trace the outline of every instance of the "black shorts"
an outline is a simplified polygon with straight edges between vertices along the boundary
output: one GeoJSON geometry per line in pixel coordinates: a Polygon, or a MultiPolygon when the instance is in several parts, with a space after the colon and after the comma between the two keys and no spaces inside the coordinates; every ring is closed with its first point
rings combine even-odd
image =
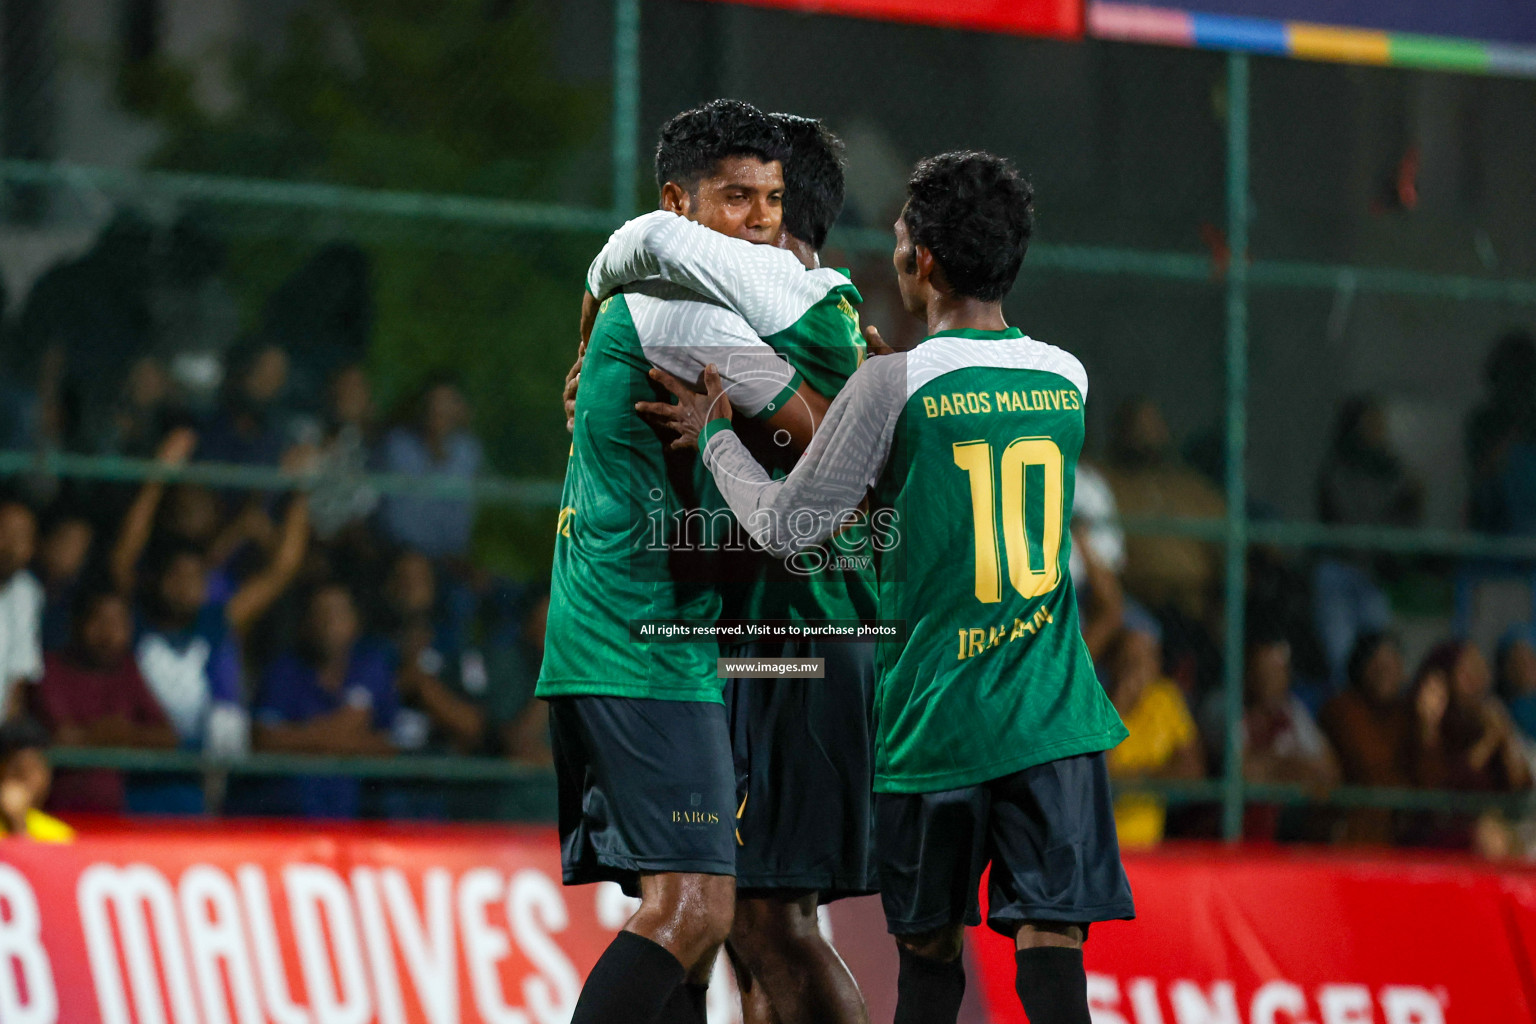
{"type": "Polygon", "coordinates": [[[638,875],[649,873],[735,874],[736,851],[734,834],[735,790],[725,710],[720,704],[592,696],[550,698],[550,724],[557,779],[563,880],[568,886],[609,880],[618,882],[630,896],[639,896],[638,875]]]}
{"type": "Polygon", "coordinates": [[[738,796],[737,866],[738,892],[819,893],[822,902],[876,891],[873,849],[871,712],[874,686],[873,643],[751,643],[733,651],[729,657],[824,657],[825,679],[731,679],[725,689],[738,796]]]}
{"type": "Polygon", "coordinates": [[[880,887],[889,930],[896,935],[913,935],[955,923],[980,924],[978,892],[983,870],[990,864],[988,926],[1011,938],[1024,921],[1080,923],[1134,918],[1134,903],[1120,857],[1104,755],[1097,753],[1054,760],[978,785],[934,793],[875,795],[880,887]]]}

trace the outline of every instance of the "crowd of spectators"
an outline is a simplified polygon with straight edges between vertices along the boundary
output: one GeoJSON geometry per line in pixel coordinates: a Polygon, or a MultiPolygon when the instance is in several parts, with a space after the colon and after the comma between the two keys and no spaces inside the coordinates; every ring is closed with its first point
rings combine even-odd
{"type": "MultiPolygon", "coordinates": [[[[137,774],[73,768],[48,778],[43,745],[196,751],[225,764],[257,751],[350,756],[465,754],[548,762],[547,731],[533,688],[543,644],[544,589],[495,578],[472,562],[473,505],[457,497],[379,490],[369,475],[475,477],[484,459],[463,394],[450,377],[429,377],[392,418],[378,416],[366,360],[374,316],[368,257],[352,244],[325,245],[271,293],[255,333],[241,334],[220,244],[189,215],[163,230],[123,213],[84,255],[45,271],[2,329],[0,449],[51,449],[155,459],[169,472],[194,461],[284,469],[310,481],[294,492],[243,491],[152,479],[139,485],[10,477],[0,499],[0,831],[59,832],[33,800],[57,811],[451,817],[465,813],[447,786],[402,780],[366,786],[355,778],[137,774]]],[[[1282,551],[1258,545],[1248,555],[1242,704],[1236,737],[1246,781],[1324,793],[1339,785],[1512,794],[1530,787],[1536,738],[1536,623],[1513,627],[1493,652],[1449,638],[1409,666],[1389,595],[1408,563],[1373,550],[1282,551]]],[[[1221,773],[1229,733],[1222,679],[1224,547],[1193,536],[1125,532],[1119,519],[1219,519],[1227,513],[1223,487],[1199,458],[1183,458],[1156,403],[1133,398],[1117,409],[1102,457],[1081,464],[1075,490],[1073,567],[1087,646],[1131,737],[1108,757],[1122,790],[1117,819],[1126,846],[1217,834],[1212,806],[1169,803],[1137,782],[1199,780],[1221,773]]],[[[1499,341],[1487,363],[1488,395],[1468,421],[1469,526],[1493,534],[1536,534],[1536,344],[1519,333],[1499,341]]],[[[1317,477],[1317,520],[1352,527],[1414,527],[1422,521],[1425,492],[1392,445],[1384,406],[1365,395],[1343,403],[1317,477]]],[[[1244,823],[1247,838],[1404,844],[1518,853],[1522,831],[1494,815],[1250,803],[1244,823]]],[[[1480,564],[1445,571],[1492,572],[1508,566],[1480,564]]]]}
{"type": "MultiPolygon", "coordinates": [[[[0,448],[66,450],[154,459],[166,472],[141,484],[14,475],[0,489],[0,721],[21,765],[42,745],[194,751],[225,764],[265,751],[350,756],[485,755],[546,764],[549,757],[541,706],[531,698],[541,651],[546,588],[502,579],[476,566],[471,556],[474,504],[462,498],[376,489],[369,475],[474,477],[483,457],[463,393],[450,376],[428,378],[392,418],[377,416],[365,360],[372,318],[367,258],[353,245],[327,245],[275,290],[254,336],[241,337],[221,272],[223,252],[187,218],[161,234],[133,216],[121,216],[85,255],[43,273],[18,314],[3,322],[5,416],[0,448]],[[196,462],[285,470],[308,483],[290,491],[245,490],[177,481],[177,470],[196,462]]],[[[405,779],[365,786],[353,778],[260,778],[236,772],[176,775],[62,768],[43,786],[49,812],[295,814],[320,817],[461,815],[449,787],[420,787],[405,779]]],[[[15,814],[0,813],[0,834],[26,826],[15,814]]]]}
{"type": "MultiPolygon", "coordinates": [[[[1484,796],[1529,791],[1536,755],[1536,625],[1516,624],[1490,652],[1465,639],[1465,623],[1446,618],[1445,637],[1409,666],[1389,595],[1405,571],[1405,559],[1368,550],[1283,551],[1256,545],[1247,559],[1242,705],[1237,736],[1246,782],[1317,795],[1344,786],[1453,791],[1484,796]]],[[[1107,691],[1129,727],[1130,738],[1109,755],[1111,773],[1125,790],[1116,810],[1123,844],[1151,845],[1168,836],[1208,837],[1217,834],[1218,817],[1213,806],[1166,801],[1137,782],[1213,778],[1222,772],[1228,731],[1219,644],[1224,631],[1223,546],[1194,538],[1120,533],[1115,517],[1216,519],[1227,511],[1221,487],[1178,453],[1158,406],[1137,398],[1118,409],[1102,463],[1086,462],[1079,471],[1073,570],[1081,602],[1084,634],[1107,691]]],[[[1488,399],[1469,419],[1467,438],[1471,470],[1469,524],[1485,533],[1536,533],[1536,347],[1527,335],[1513,334],[1498,342],[1487,364],[1488,399]]],[[[1495,809],[1479,814],[1250,802],[1243,821],[1245,838],[1477,849],[1491,856],[1532,855],[1524,824],[1495,809]]],[[[1323,523],[1362,527],[1413,527],[1421,524],[1425,493],[1391,443],[1384,406],[1362,395],[1344,402],[1317,478],[1317,517],[1323,523]]],[[[1529,576],[1528,566],[1474,562],[1436,567],[1444,575],[1465,579],[1506,570],[1529,576]]]]}

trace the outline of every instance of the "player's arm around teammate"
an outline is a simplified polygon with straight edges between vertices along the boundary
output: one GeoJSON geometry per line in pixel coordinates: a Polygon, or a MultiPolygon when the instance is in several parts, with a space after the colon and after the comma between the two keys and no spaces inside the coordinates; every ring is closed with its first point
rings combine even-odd
{"type": "MultiPolygon", "coordinates": [[[[728,310],[682,296],[675,288],[617,296],[598,309],[585,358],[557,534],[547,649],[537,692],[548,701],[559,790],[562,862],[567,885],[616,880],[642,903],[588,975],[572,1018],[573,1024],[703,1024],[707,978],[732,924],[735,888],[734,775],[713,643],[656,644],[631,635],[631,620],[713,619],[720,605],[711,587],[680,564],[671,532],[658,536],[652,528],[698,503],[704,478],[665,453],[654,432],[633,417],[633,399],[652,392],[644,371],[652,364],[688,367],[705,335],[754,368],[777,358],[743,323],[733,331],[728,310]]],[[[658,182],[667,201],[744,237],[774,238],[780,221],[782,137],[769,119],[746,104],[722,102],[684,113],[664,127],[657,157],[658,182]]],[[[749,409],[767,404],[788,383],[772,368],[744,385],[749,409]]]]}
{"type": "MultiPolygon", "coordinates": [[[[726,948],[738,980],[746,1024],[866,1024],[867,1011],[853,976],[817,925],[820,904],[874,891],[871,712],[874,644],[777,641],[736,644],[721,654],[746,658],[824,658],[825,678],[814,680],[727,679],[725,689],[738,787],[736,917],[726,948]]],[[[632,220],[615,233],[588,271],[589,294],[603,298],[619,288],[658,278],[733,310],[819,394],[835,395],[867,355],[856,312],[863,299],[844,272],[821,269],[819,251],[842,207],[845,189],[840,140],[816,119],[770,114],[788,138],[782,229],[775,245],[752,244],[666,209],[632,220]]],[[[875,584],[871,565],[843,564],[827,573],[790,574],[765,555],[737,560],[732,578],[721,582],[726,616],[747,619],[858,620],[873,613],[875,584]]],[[[759,450],[781,466],[793,461],[809,439],[758,432],[759,450]]],[[[851,551],[867,547],[862,523],[842,541],[851,551]]]]}

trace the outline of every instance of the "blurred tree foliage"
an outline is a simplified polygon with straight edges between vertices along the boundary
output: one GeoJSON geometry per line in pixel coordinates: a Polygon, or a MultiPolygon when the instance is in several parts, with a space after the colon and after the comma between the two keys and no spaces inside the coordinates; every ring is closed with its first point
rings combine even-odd
{"type": "MultiPolygon", "coordinates": [[[[235,103],[217,113],[198,103],[191,73],[159,61],[131,68],[122,81],[124,99],[158,119],[168,132],[155,164],[175,170],[400,190],[606,206],[608,162],[592,152],[607,111],[604,89],[563,83],[549,72],[551,28],[545,10],[527,0],[332,0],[301,6],[290,18],[280,48],[239,52],[230,64],[235,103]]],[[[333,211],[220,208],[210,219],[225,226],[233,278],[250,330],[262,330],[266,297],[324,242],[356,241],[370,258],[374,312],[369,362],[382,410],[398,407],[425,376],[447,370],[462,381],[495,472],[557,480],[563,472],[567,443],[557,397],[571,357],[582,270],[603,239],[597,236],[503,231],[333,211]]],[[[525,574],[546,571],[553,534],[543,513],[484,510],[481,551],[496,566],[525,574]]]]}

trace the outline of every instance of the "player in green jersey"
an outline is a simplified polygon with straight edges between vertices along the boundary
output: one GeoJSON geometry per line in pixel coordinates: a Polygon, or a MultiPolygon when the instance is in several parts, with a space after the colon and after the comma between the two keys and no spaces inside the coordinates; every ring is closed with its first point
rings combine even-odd
{"type": "Polygon", "coordinates": [[[869,360],[836,398],[810,446],[786,478],[772,480],[732,432],[730,401],[709,369],[704,396],[658,372],[678,402],[646,406],[648,416],[670,417],[683,447],[695,444],[732,509],[764,548],[784,558],[823,539],[864,500],[895,513],[900,542],[879,554],[880,615],[906,621],[907,637],[880,648],[876,700],[876,839],[882,901],[901,954],[896,1024],[956,1021],[965,984],[961,960],[963,925],[980,921],[977,888],[990,863],[988,925],[1016,940],[1018,994],[1033,1024],[1088,1024],[1082,948],[1090,922],[1133,917],[1134,909],[1116,841],[1103,752],[1123,740],[1126,731],[1097,681],[1080,633],[1068,565],[1074,473],[1082,445],[1087,376],[1074,356],[1008,328],[1000,305],[1021,266],[1030,231],[1032,191],[1006,160],[966,151],[921,161],[908,184],[908,202],[895,226],[894,262],[905,306],[927,322],[931,335],[911,351],[869,360]]]}
{"type": "MultiPolygon", "coordinates": [[[[591,971],[576,1007],[572,1024],[650,1024],[654,1021],[702,1022],[705,987],[718,949],[733,923],[735,778],[714,642],[662,643],[638,631],[658,619],[716,619],[720,602],[708,569],[709,553],[687,542],[683,512],[720,505],[707,476],[691,456],[673,452],[632,411],[636,401],[663,393],[646,375],[654,364],[693,379],[708,362],[723,366],[733,392],[772,428],[807,439],[823,402],[735,313],[661,280],[638,285],[607,300],[595,316],[574,411],[573,442],[558,522],[546,651],[537,693],[548,700],[558,783],[564,880],[570,885],[612,879],[641,896],[641,907],[591,971]]],[[[718,101],[678,115],[663,128],[656,158],[663,208],[716,231],[751,241],[773,241],[780,229],[784,141],[774,122],[745,103],[718,101]]]]}
{"type": "MultiPolygon", "coordinates": [[[[724,659],[822,658],[824,679],[729,679],[724,690],[737,778],[737,897],[735,921],[727,947],[739,980],[746,1024],[859,1024],[868,1018],[854,978],[817,927],[817,907],[840,897],[874,892],[871,728],[874,650],[871,642],[773,641],[723,646],[724,659]]],[[[784,166],[783,228],[777,247],[753,245],[663,211],[638,217],[617,231],[589,271],[589,289],[599,298],[639,281],[663,279],[732,308],[821,394],[834,396],[866,356],[856,309],[862,300],[853,285],[839,274],[820,271],[819,251],[843,203],[841,144],[818,120],[771,114],[785,132],[790,152],[784,166]]],[[[861,518],[831,541],[788,565],[758,552],[739,551],[719,585],[725,619],[748,621],[864,621],[874,618],[875,585],[869,523],[861,518]]],[[[764,430],[742,431],[754,453],[782,473],[800,453],[801,445],[776,443],[764,430]]]]}

